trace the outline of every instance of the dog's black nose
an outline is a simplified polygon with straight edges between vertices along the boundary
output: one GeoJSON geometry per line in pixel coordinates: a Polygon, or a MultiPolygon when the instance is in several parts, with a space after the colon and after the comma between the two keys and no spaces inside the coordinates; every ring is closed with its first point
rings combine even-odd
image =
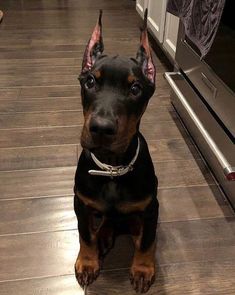
{"type": "Polygon", "coordinates": [[[117,130],[117,125],[115,121],[113,120],[108,119],[100,117],[95,117],[91,119],[89,128],[92,135],[99,136],[112,136],[116,134],[117,130]]]}

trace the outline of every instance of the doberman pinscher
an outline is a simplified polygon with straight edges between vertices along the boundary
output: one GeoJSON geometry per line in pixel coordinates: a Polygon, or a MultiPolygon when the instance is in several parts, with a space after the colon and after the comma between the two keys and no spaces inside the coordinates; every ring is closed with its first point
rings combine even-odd
{"type": "Polygon", "coordinates": [[[84,115],[84,124],[81,137],[82,152],[79,159],[75,179],[74,194],[74,206],[78,221],[78,226],[80,237],[80,250],[75,266],[76,278],[82,287],[89,285],[96,279],[99,273],[103,257],[113,245],[116,235],[122,233],[127,233],[133,237],[135,249],[130,274],[131,283],[137,292],[147,292],[154,280],[155,274],[155,257],[156,229],[158,216],[157,181],[146,141],[139,131],[140,120],[155,89],[155,68],[152,60],[147,33],[147,11],[145,15],[145,20],[140,39],[140,45],[136,58],[128,58],[117,56],[111,57],[103,54],[102,27],[101,21],[102,11],[100,11],[99,18],[85,51],[80,76],[82,103],[84,115]]]}

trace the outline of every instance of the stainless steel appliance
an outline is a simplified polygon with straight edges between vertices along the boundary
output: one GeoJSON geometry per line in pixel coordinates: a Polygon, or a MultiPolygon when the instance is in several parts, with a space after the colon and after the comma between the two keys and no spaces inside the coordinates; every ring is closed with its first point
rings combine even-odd
{"type": "Polygon", "coordinates": [[[176,54],[176,62],[177,72],[166,73],[165,76],[172,89],[172,102],[197,145],[199,149],[214,173],[216,178],[234,207],[235,207],[235,101],[235,22],[232,13],[234,11],[231,6],[233,1],[227,1],[214,42],[209,52],[203,60],[200,59],[200,53],[194,45],[185,35],[183,23],[180,24],[176,54]]]}

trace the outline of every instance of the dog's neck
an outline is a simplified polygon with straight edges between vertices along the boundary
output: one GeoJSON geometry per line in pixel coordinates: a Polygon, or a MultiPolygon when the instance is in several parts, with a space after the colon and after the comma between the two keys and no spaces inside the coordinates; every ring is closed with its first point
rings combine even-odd
{"type": "Polygon", "coordinates": [[[127,149],[124,154],[105,153],[104,154],[100,153],[93,153],[98,160],[108,165],[117,166],[125,166],[129,164],[135,155],[138,144],[138,134],[136,133],[133,137],[127,149]]]}

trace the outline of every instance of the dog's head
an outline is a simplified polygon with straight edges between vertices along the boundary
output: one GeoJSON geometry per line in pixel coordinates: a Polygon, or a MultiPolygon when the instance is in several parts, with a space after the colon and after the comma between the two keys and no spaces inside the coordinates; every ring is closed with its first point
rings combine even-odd
{"type": "Polygon", "coordinates": [[[91,151],[105,152],[106,151],[117,154],[124,153],[128,146],[131,140],[138,130],[141,117],[144,112],[148,102],[155,89],[155,68],[152,59],[148,40],[147,29],[147,11],[145,15],[144,27],[141,33],[140,44],[136,58],[128,58],[117,56],[112,57],[102,54],[104,48],[102,37],[102,25],[101,23],[102,11],[100,11],[99,18],[85,51],[82,66],[82,71],[79,78],[81,85],[81,92],[85,123],[82,130],[81,143],[82,147],[91,151]]]}

